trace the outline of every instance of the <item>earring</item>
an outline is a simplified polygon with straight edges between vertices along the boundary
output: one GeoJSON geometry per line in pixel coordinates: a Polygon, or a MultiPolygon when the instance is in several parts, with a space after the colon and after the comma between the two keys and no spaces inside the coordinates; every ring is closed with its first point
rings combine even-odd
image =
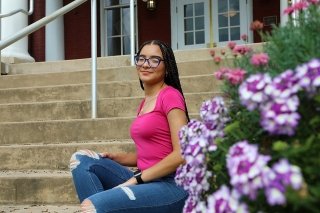
{"type": "Polygon", "coordinates": [[[165,77],[169,76],[168,75],[168,72],[166,70],[165,77]]]}

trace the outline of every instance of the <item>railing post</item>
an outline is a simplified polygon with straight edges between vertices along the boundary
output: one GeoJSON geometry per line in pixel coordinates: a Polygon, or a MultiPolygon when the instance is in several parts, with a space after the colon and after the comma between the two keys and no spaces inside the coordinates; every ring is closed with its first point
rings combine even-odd
{"type": "Polygon", "coordinates": [[[92,62],[91,66],[92,82],[92,93],[91,102],[92,114],[91,116],[94,120],[97,116],[97,4],[96,0],[91,0],[91,58],[92,62]]]}
{"type": "Polygon", "coordinates": [[[131,49],[130,47],[131,51],[131,66],[135,65],[134,64],[135,45],[135,38],[134,31],[135,33],[134,26],[134,0],[130,0],[130,31],[131,49]]]}

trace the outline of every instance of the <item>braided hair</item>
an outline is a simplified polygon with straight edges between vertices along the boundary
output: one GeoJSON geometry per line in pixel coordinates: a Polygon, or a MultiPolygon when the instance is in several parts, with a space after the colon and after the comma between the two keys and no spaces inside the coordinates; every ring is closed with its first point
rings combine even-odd
{"type": "MultiPolygon", "coordinates": [[[[177,66],[174,54],[172,48],[165,43],[159,40],[151,40],[143,43],[140,47],[136,55],[139,55],[142,49],[145,45],[158,45],[162,53],[165,65],[165,77],[164,82],[168,85],[173,87],[179,91],[185,100],[185,98],[182,90],[177,66]]],[[[185,103],[186,115],[189,123],[190,120],[186,104],[185,103]]],[[[143,82],[139,78],[141,88],[144,90],[143,82]]]]}

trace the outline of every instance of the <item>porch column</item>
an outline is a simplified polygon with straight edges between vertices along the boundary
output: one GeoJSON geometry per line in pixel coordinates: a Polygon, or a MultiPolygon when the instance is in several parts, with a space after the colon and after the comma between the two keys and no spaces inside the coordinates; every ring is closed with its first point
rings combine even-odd
{"type": "MultiPolygon", "coordinates": [[[[34,62],[34,58],[29,55],[28,50],[28,35],[2,50],[1,54],[3,62],[11,63],[34,62]]],[[[7,17],[1,19],[1,39],[5,39],[13,35],[22,29],[28,26],[28,15],[21,13],[17,13],[17,14],[7,17]]],[[[23,9],[28,11],[28,0],[1,0],[1,13],[8,13],[18,9],[23,9]]]]}
{"type": "Polygon", "coordinates": [[[285,12],[284,11],[289,5],[288,1],[290,0],[280,0],[280,25],[283,26],[287,23],[288,19],[288,15],[283,13],[285,12]]]}
{"type": "MultiPolygon", "coordinates": [[[[45,57],[46,61],[50,61],[63,60],[65,59],[64,44],[64,21],[63,16],[60,16],[60,17],[46,25],[45,32],[45,57]]],[[[54,12],[62,7],[63,7],[63,0],[46,0],[46,16],[47,16],[54,12]]]]}

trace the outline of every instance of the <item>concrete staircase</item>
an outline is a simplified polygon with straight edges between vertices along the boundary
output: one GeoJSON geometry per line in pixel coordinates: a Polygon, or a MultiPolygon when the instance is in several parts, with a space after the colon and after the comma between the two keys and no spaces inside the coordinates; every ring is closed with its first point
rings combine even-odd
{"type": "MultiPolygon", "coordinates": [[[[91,149],[100,152],[107,150],[113,152],[122,151],[126,152],[133,149],[133,143],[129,136],[129,126],[135,115],[136,109],[143,96],[143,92],[140,88],[134,67],[129,66],[129,58],[125,56],[98,58],[98,119],[91,119],[90,103],[91,85],[90,59],[55,62],[23,64],[11,65],[11,75],[0,76],[0,212],[19,212],[9,209],[21,205],[47,205],[52,209],[60,205],[71,205],[65,212],[77,212],[78,202],[69,171],[68,165],[71,154],[79,149],[91,149]]],[[[175,52],[181,80],[189,111],[192,117],[198,117],[199,109],[202,102],[219,94],[219,83],[213,76],[213,72],[217,67],[209,54],[208,48],[189,51],[179,51],[175,52]]],[[[64,212],[61,207],[57,212],[64,212]]]]}

